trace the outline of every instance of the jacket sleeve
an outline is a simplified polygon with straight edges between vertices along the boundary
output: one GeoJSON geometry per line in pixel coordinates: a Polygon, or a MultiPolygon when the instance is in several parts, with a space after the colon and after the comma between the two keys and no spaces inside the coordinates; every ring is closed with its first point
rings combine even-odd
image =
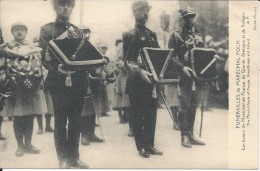
{"type": "Polygon", "coordinates": [[[141,69],[137,64],[134,59],[135,56],[138,56],[139,50],[138,42],[134,40],[133,36],[129,33],[123,33],[123,55],[125,63],[126,68],[132,76],[133,75],[140,75],[141,73],[141,69]]]}
{"type": "Polygon", "coordinates": [[[187,50],[185,44],[181,38],[178,34],[178,33],[173,32],[175,33],[172,33],[169,40],[168,47],[170,49],[174,49],[175,54],[178,56],[178,59],[174,61],[178,68],[184,69],[182,68],[186,65],[182,64],[184,63],[184,61],[183,57],[187,50]]]}
{"type": "Polygon", "coordinates": [[[57,67],[57,63],[55,59],[53,59],[50,55],[47,57],[45,56],[49,54],[47,53],[46,53],[48,46],[49,41],[53,38],[52,37],[49,32],[47,27],[42,27],[40,31],[39,42],[39,47],[43,48],[42,49],[41,53],[42,57],[42,63],[44,67],[48,70],[55,69],[53,68],[58,69],[57,67]],[[46,58],[50,58],[50,61],[46,61],[46,58]]]}

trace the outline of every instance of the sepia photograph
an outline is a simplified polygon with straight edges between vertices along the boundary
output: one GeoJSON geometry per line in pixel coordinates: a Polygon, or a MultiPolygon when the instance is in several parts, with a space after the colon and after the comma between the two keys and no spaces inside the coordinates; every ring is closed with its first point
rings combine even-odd
{"type": "Polygon", "coordinates": [[[237,163],[236,157],[251,155],[245,165],[237,166],[252,169],[258,169],[258,114],[258,100],[253,93],[258,93],[258,57],[253,55],[258,54],[258,3],[238,3],[228,1],[150,0],[0,0],[0,168],[4,168],[75,169],[226,169],[236,168],[230,162],[237,163]],[[239,135],[234,135],[237,130],[239,135]],[[234,150],[240,155],[235,155],[234,150]]]}

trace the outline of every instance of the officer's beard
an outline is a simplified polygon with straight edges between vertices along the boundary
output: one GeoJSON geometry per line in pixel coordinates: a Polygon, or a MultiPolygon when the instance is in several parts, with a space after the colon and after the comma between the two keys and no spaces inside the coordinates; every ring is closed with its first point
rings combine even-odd
{"type": "Polygon", "coordinates": [[[148,20],[148,18],[143,18],[139,19],[136,19],[136,24],[145,25],[146,25],[146,24],[148,20]]]}

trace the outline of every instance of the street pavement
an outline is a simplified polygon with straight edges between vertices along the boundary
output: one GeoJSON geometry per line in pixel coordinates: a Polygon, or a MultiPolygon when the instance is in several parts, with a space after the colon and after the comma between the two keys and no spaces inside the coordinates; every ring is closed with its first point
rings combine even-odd
{"type": "MultiPolygon", "coordinates": [[[[190,149],[181,146],[181,141],[180,132],[172,129],[172,121],[166,109],[158,109],[155,143],[156,148],[164,152],[163,156],[152,156],[148,159],[140,157],[136,149],[134,139],[127,136],[128,130],[129,129],[128,124],[120,124],[117,112],[114,111],[109,113],[111,117],[101,117],[100,120],[105,139],[105,143],[92,143],[88,146],[84,146],[80,145],[80,159],[92,168],[174,168],[178,169],[183,168],[228,168],[228,110],[214,108],[212,111],[204,112],[204,118],[202,135],[201,139],[206,142],[206,146],[194,146],[190,149]]],[[[58,168],[58,162],[55,149],[53,133],[46,133],[39,135],[37,133],[38,126],[35,118],[34,124],[33,145],[41,149],[41,154],[26,154],[22,157],[19,158],[15,157],[15,153],[17,146],[13,131],[12,121],[5,121],[2,126],[2,133],[7,137],[7,141],[0,141],[0,168],[58,168]]],[[[195,135],[199,137],[200,116],[200,112],[198,109],[195,125],[195,135]]],[[[100,128],[96,126],[96,135],[101,136],[100,128]]]]}

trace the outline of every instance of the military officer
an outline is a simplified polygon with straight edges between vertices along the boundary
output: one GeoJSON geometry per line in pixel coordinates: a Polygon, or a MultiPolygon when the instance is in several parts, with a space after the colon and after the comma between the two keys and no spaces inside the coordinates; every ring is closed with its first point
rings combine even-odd
{"type": "Polygon", "coordinates": [[[55,128],[54,135],[56,150],[59,162],[60,168],[76,167],[77,168],[87,168],[89,166],[79,160],[79,149],[80,127],[80,122],[81,114],[84,98],[85,91],[87,86],[85,80],[87,74],[83,71],[79,71],[71,75],[72,86],[65,86],[66,75],[62,74],[58,70],[59,61],[51,57],[47,48],[49,41],[56,38],[67,30],[68,35],[72,36],[74,38],[80,38],[85,35],[75,26],[69,22],[70,15],[75,5],[75,0],[54,0],[53,3],[54,8],[57,17],[55,22],[52,22],[42,27],[40,33],[40,39],[39,44],[42,49],[42,55],[43,63],[49,71],[46,79],[45,84],[50,91],[52,96],[53,102],[55,122],[55,128]],[[67,124],[67,118],[69,122],[68,127],[68,133],[66,128],[67,124]],[[68,29],[72,27],[75,30],[68,29]]]}
{"type": "Polygon", "coordinates": [[[123,54],[125,62],[129,77],[127,81],[126,90],[129,95],[130,99],[131,108],[133,116],[132,122],[133,124],[133,129],[136,146],[140,156],[146,158],[150,157],[150,154],[155,155],[162,155],[163,153],[159,151],[154,148],[154,140],[155,130],[157,111],[157,97],[156,88],[150,79],[151,74],[144,69],[140,62],[140,56],[139,52],[142,48],[147,47],[159,48],[156,33],[153,32],[146,27],[146,23],[148,19],[149,10],[151,8],[146,0],[138,0],[132,3],[132,11],[135,18],[135,28],[127,32],[123,33],[123,54]]]}
{"type": "Polygon", "coordinates": [[[182,19],[183,28],[177,32],[173,32],[170,37],[168,47],[175,50],[177,56],[180,59],[176,61],[177,66],[180,77],[180,81],[179,85],[181,90],[179,116],[179,122],[182,139],[181,140],[181,144],[185,147],[190,148],[194,145],[205,145],[205,143],[199,140],[194,136],[193,132],[196,110],[200,101],[201,95],[201,89],[204,83],[196,81],[194,82],[192,78],[191,71],[192,71],[191,66],[190,51],[194,46],[199,47],[203,47],[204,45],[201,37],[194,27],[195,18],[196,14],[193,8],[187,7],[179,11],[180,12],[182,19]]]}

